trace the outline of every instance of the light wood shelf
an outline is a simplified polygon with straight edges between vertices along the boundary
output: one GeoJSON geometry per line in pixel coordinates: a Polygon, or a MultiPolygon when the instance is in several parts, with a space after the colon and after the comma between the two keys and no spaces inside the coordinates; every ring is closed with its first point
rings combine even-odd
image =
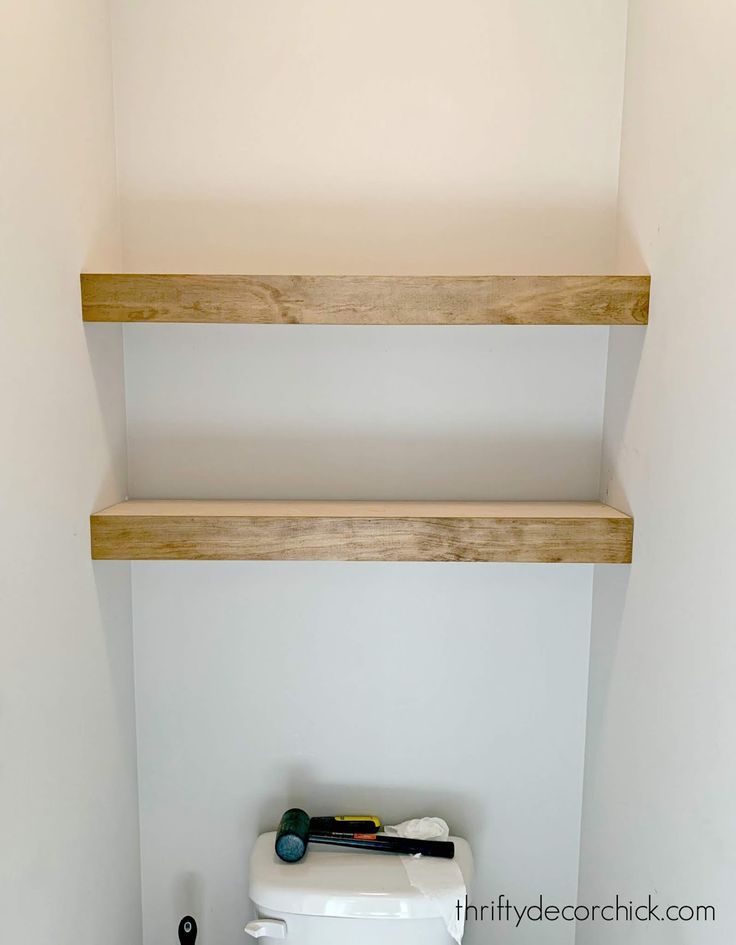
{"type": "Polygon", "coordinates": [[[98,559],[155,560],[296,560],[629,563],[631,559],[633,521],[628,515],[598,502],[445,502],[145,500],[129,500],[101,511],[91,516],[92,557],[98,559]]]}
{"type": "Polygon", "coordinates": [[[81,275],[83,317],[86,322],[138,322],[375,325],[639,325],[647,324],[650,276],[429,276],[425,277],[369,276],[85,274],[81,275]]]}

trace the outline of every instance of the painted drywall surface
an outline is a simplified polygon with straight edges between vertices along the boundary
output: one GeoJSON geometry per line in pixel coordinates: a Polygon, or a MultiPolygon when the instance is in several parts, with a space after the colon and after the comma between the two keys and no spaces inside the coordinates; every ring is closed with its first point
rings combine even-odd
{"type": "Polygon", "coordinates": [[[621,260],[626,269],[641,259],[653,276],[651,323],[639,352],[633,337],[612,333],[604,458],[604,486],[613,502],[628,505],[637,517],[634,560],[628,584],[602,568],[596,576],[580,893],[581,902],[605,901],[618,891],[628,899],[652,896],[662,904],[714,904],[717,923],[690,922],[578,927],[578,943],[729,942],[736,937],[734,902],[736,823],[733,813],[736,641],[733,597],[736,448],[736,402],[733,379],[736,360],[733,265],[736,248],[736,112],[733,46],[736,12],[728,2],[694,4],[647,1],[631,6],[621,177],[621,260]],[[630,360],[641,354],[633,380],[630,360]]]}
{"type": "Polygon", "coordinates": [[[396,328],[221,326],[133,326],[126,329],[126,377],[131,495],[164,497],[347,498],[488,498],[597,499],[607,331],[597,328],[396,328]]]}
{"type": "MultiPolygon", "coordinates": [[[[176,2],[114,2],[115,86],[125,270],[155,271],[463,273],[472,272],[606,272],[612,269],[624,47],[625,2],[411,3],[176,2]]],[[[284,803],[298,800],[327,809],[361,801],[396,817],[435,807],[475,841],[479,897],[502,891],[527,901],[544,892],[567,903],[576,893],[591,572],[585,568],[244,565],[136,565],[134,586],[143,855],[144,938],[149,945],[165,940],[185,907],[201,910],[203,943],[229,940],[247,915],[247,857],[255,830],[273,826],[284,803]],[[343,641],[372,654],[369,683],[325,682],[324,661],[336,672],[350,655],[343,641]],[[438,695],[402,684],[397,668],[436,680],[435,651],[459,653],[438,695]],[[266,707],[279,661],[290,690],[266,707]],[[372,733],[378,760],[350,742],[355,732],[372,733]]],[[[434,329],[130,326],[124,330],[131,491],[143,496],[594,497],[598,489],[607,331],[581,329],[434,329]]],[[[571,942],[572,928],[550,924],[544,941],[571,942]]],[[[537,927],[518,932],[518,942],[540,941],[537,927]]],[[[489,929],[477,928],[468,942],[488,940],[489,929]]]]}
{"type": "Polygon", "coordinates": [[[114,0],[115,94],[126,267],[167,271],[430,273],[607,271],[612,263],[623,77],[626,0],[516,0],[477,0],[344,3],[339,0],[215,0],[206,6],[194,0],[114,0]]]}
{"type": "Polygon", "coordinates": [[[0,45],[0,208],[0,273],[3,325],[0,346],[0,427],[3,431],[3,459],[0,465],[0,760],[0,911],[3,942],[67,945],[133,945],[141,940],[139,855],[129,565],[115,563],[94,569],[89,554],[88,519],[90,510],[125,495],[126,464],[121,331],[82,328],[78,276],[84,266],[103,269],[120,265],[113,140],[109,31],[106,4],[92,0],[65,3],[24,0],[4,4],[0,45]]]}
{"type": "MultiPolygon", "coordinates": [[[[472,842],[477,862],[476,898],[485,902],[501,891],[517,902],[530,902],[542,890],[556,902],[575,897],[585,676],[587,664],[592,567],[314,563],[134,563],[133,564],[145,931],[147,941],[162,941],[184,911],[195,910],[207,942],[234,941],[248,916],[247,870],[250,847],[258,832],[275,826],[283,810],[298,803],[312,812],[374,809],[390,822],[421,814],[440,814],[472,842]]],[[[519,929],[515,942],[567,942],[570,928],[519,929]]],[[[468,942],[493,941],[504,929],[480,924],[468,932],[468,942]]]]}
{"type": "MultiPolygon", "coordinates": [[[[256,830],[274,827],[281,809],[296,803],[321,811],[367,805],[397,819],[434,810],[472,838],[477,858],[479,898],[501,892],[527,903],[543,892],[554,902],[572,902],[576,889],[592,568],[352,566],[153,564],[134,567],[137,698],[139,726],[145,939],[157,943],[185,910],[199,911],[210,942],[227,940],[247,917],[247,856],[256,830]]],[[[258,327],[138,326],[126,331],[126,371],[131,493],[150,496],[461,497],[594,497],[599,471],[606,333],[598,329],[297,329],[291,332],[258,327]]],[[[542,941],[571,941],[572,927],[549,925],[542,941]]],[[[541,940],[534,925],[516,933],[521,943],[541,940]]],[[[471,929],[467,941],[487,941],[488,929],[471,929]]]]}

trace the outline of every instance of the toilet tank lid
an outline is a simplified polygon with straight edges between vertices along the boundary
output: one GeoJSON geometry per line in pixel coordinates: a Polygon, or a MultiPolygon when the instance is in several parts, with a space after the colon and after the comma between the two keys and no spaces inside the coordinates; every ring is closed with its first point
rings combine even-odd
{"type": "MultiPolygon", "coordinates": [[[[411,884],[401,855],[364,851],[317,844],[310,846],[304,859],[297,863],[283,863],[274,852],[275,832],[259,835],[252,853],[250,864],[250,897],[262,913],[275,912],[318,916],[392,918],[427,918],[447,915],[448,900],[453,908],[458,894],[451,887],[438,897],[428,896],[411,884]]],[[[455,844],[455,862],[459,867],[466,886],[471,883],[473,867],[472,853],[465,839],[451,837],[455,844]]],[[[450,861],[425,857],[427,875],[433,887],[440,886],[447,876],[450,861]]]]}

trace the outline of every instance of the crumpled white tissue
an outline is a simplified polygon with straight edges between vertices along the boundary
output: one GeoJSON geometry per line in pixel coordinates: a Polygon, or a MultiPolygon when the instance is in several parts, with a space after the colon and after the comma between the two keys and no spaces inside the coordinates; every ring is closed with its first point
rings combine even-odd
{"type": "MultiPolygon", "coordinates": [[[[460,910],[460,917],[458,917],[457,902],[465,903],[466,886],[461,870],[455,860],[421,856],[402,856],[401,860],[405,868],[410,884],[424,895],[437,903],[449,934],[460,945],[464,930],[464,908],[460,910]]],[[[385,826],[382,830],[388,835],[427,840],[447,840],[449,836],[449,827],[443,819],[435,817],[425,817],[406,821],[394,826],[385,826]]]]}
{"type": "Polygon", "coordinates": [[[443,819],[436,817],[423,817],[405,821],[397,825],[384,827],[384,832],[389,835],[424,840],[447,840],[449,833],[449,826],[443,819]]]}

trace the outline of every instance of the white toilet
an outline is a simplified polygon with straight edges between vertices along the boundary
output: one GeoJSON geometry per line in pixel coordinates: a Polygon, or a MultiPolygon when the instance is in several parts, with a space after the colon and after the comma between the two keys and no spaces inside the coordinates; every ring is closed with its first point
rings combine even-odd
{"type": "MultiPolygon", "coordinates": [[[[401,856],[313,844],[302,861],[295,863],[283,863],[274,852],[275,832],[260,835],[252,852],[250,867],[250,897],[258,917],[244,929],[251,936],[267,943],[285,939],[294,945],[446,945],[453,942],[443,917],[449,908],[454,910],[457,899],[427,897],[411,884],[401,856]]],[[[469,890],[473,869],[472,853],[466,840],[454,837],[456,862],[469,890]]]]}

